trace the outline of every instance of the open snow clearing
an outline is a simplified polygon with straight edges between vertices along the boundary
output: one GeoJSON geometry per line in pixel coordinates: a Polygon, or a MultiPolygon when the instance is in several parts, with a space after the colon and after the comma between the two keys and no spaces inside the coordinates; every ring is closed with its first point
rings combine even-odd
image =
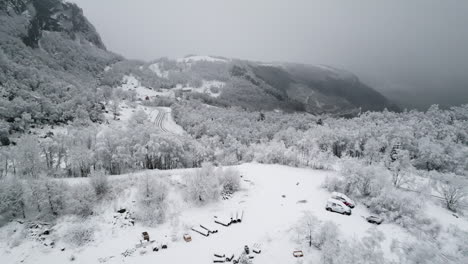
{"type": "MultiPolygon", "coordinates": [[[[236,167],[241,173],[241,191],[225,199],[203,205],[196,205],[185,198],[186,177],[195,169],[183,169],[160,172],[152,171],[116,176],[111,179],[111,184],[120,188],[117,198],[103,203],[101,212],[84,223],[96,229],[91,243],[81,247],[71,246],[65,242],[67,235],[63,228],[78,220],[68,217],[59,218],[56,226],[49,230],[53,245],[31,239],[25,240],[18,244],[12,242],[18,234],[15,230],[20,228],[21,224],[13,222],[0,230],[0,258],[3,263],[67,263],[73,258],[78,263],[211,263],[215,260],[229,258],[233,255],[236,260],[243,251],[249,250],[254,264],[295,263],[294,255],[303,254],[304,261],[319,261],[321,252],[317,249],[297,243],[298,233],[295,228],[304,211],[310,212],[322,221],[330,221],[336,224],[343,239],[358,239],[363,237],[369,229],[375,228],[383,233],[385,237],[382,243],[382,249],[386,258],[397,260],[390,248],[393,239],[415,239],[406,230],[394,224],[384,222],[379,226],[368,223],[365,218],[370,214],[364,205],[357,203],[350,216],[326,211],[325,206],[331,194],[321,187],[326,178],[335,176],[336,172],[296,168],[278,165],[244,164],[236,167]],[[165,222],[152,228],[143,225],[132,218],[136,205],[135,201],[137,193],[136,183],[147,176],[169,184],[167,218],[165,222]]],[[[446,210],[438,209],[438,222],[449,218],[451,223],[464,229],[468,229],[468,222],[463,218],[455,218],[446,210]]],[[[70,183],[84,182],[89,179],[64,179],[70,183]]]]}

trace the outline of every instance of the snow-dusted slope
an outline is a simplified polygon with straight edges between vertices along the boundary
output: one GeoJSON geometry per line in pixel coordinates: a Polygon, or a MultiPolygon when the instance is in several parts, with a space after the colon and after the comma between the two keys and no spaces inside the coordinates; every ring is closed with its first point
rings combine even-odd
{"type": "MultiPolygon", "coordinates": [[[[361,238],[368,229],[374,227],[383,232],[386,237],[382,244],[385,257],[395,259],[390,250],[390,242],[395,238],[402,240],[412,237],[400,227],[386,222],[379,226],[368,224],[363,217],[368,215],[366,208],[360,204],[354,209],[352,216],[348,216],[327,212],[323,206],[331,194],[320,187],[327,176],[333,176],[334,172],[321,171],[276,165],[245,164],[237,167],[243,176],[242,181],[242,191],[235,194],[232,198],[200,207],[185,202],[182,198],[180,185],[184,183],[185,174],[194,170],[190,169],[167,171],[163,173],[147,172],[171,184],[169,218],[166,223],[155,228],[145,227],[139,224],[122,228],[113,225],[115,210],[123,207],[132,211],[135,190],[132,186],[124,189],[118,199],[109,206],[107,214],[93,218],[88,224],[95,226],[97,230],[94,242],[83,248],[73,248],[62,242],[58,242],[55,248],[44,247],[39,242],[27,241],[16,247],[7,246],[8,242],[6,228],[0,230],[0,258],[3,263],[68,263],[71,255],[76,258],[75,263],[136,263],[140,264],[165,263],[213,263],[213,254],[239,255],[245,245],[251,246],[257,243],[261,245],[262,253],[255,256],[254,264],[289,263],[296,263],[291,251],[298,249],[305,252],[304,263],[319,263],[320,251],[297,245],[293,238],[298,237],[293,228],[304,211],[310,211],[321,220],[329,220],[337,224],[344,239],[361,238]],[[244,211],[243,222],[226,227],[214,223],[215,216],[220,218],[244,211]],[[197,226],[201,224],[217,228],[219,232],[206,238],[190,230],[191,226],[197,226]],[[148,232],[154,243],[140,245],[141,234],[144,230],[148,232]],[[162,243],[168,243],[168,249],[153,252],[152,248],[162,243]],[[181,236],[186,233],[192,236],[192,242],[185,242],[181,236]],[[122,256],[123,252],[130,252],[129,256],[122,256]],[[60,251],[63,246],[66,251],[60,251]]],[[[114,182],[121,182],[129,186],[145,173],[117,176],[114,182]]],[[[467,221],[461,218],[451,218],[451,223],[464,228],[468,227],[467,221]]],[[[451,216],[446,211],[440,210],[441,220],[451,216]]],[[[55,232],[61,232],[60,228],[68,223],[63,218],[55,232]]],[[[75,183],[80,179],[70,179],[75,183]]]]}
{"type": "Polygon", "coordinates": [[[196,55],[192,55],[194,56],[189,56],[182,58],[177,59],[177,62],[182,62],[187,63],[200,61],[217,62],[227,62],[227,60],[215,57],[210,56],[196,55]]]}

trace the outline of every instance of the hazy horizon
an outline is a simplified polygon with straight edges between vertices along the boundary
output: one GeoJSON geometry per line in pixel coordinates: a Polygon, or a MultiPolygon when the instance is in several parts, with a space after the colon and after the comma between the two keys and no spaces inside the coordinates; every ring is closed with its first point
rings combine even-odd
{"type": "Polygon", "coordinates": [[[143,0],[132,1],[132,6],[123,0],[73,0],[83,9],[86,16],[96,27],[108,49],[123,55],[130,59],[152,60],[162,57],[176,58],[191,54],[214,55],[260,61],[277,61],[328,65],[352,71],[377,89],[392,97],[395,93],[420,94],[424,92],[426,103],[457,104],[468,103],[468,29],[466,31],[468,2],[454,1],[395,1],[387,2],[364,0],[357,4],[353,2],[300,0],[292,2],[269,0],[223,2],[212,0],[190,1],[185,0],[165,1],[143,0]]]}

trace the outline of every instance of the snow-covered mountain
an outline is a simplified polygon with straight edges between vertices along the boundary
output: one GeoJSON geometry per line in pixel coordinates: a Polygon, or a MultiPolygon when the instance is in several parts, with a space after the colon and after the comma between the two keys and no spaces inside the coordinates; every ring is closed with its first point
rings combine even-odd
{"type": "Polygon", "coordinates": [[[129,73],[142,84],[140,85],[154,91],[146,93],[163,96],[169,92],[173,98],[197,99],[207,104],[219,106],[237,106],[248,110],[261,111],[281,110],[289,112],[296,111],[317,114],[352,115],[366,110],[379,111],[384,109],[399,110],[396,106],[378,92],[361,82],[357,76],[346,71],[322,65],[317,66],[286,63],[278,63],[274,64],[211,56],[191,55],[177,60],[161,59],[149,63],[130,61],[120,62],[116,64],[104,74],[103,81],[106,85],[118,87],[129,78],[129,73]],[[178,92],[182,92],[186,96],[181,96],[178,92]]]}
{"type": "Polygon", "coordinates": [[[384,96],[362,83],[354,74],[324,66],[313,66],[294,64],[270,64],[211,56],[189,56],[177,60],[161,59],[149,63],[127,60],[107,50],[99,35],[77,5],[59,0],[7,0],[0,2],[0,104],[0,118],[8,130],[26,131],[30,125],[67,123],[78,118],[98,122],[104,121],[103,114],[105,110],[102,104],[107,98],[109,87],[118,88],[130,77],[135,79],[155,97],[171,100],[185,99],[190,100],[200,100],[207,104],[219,106],[236,106],[249,110],[268,111],[272,110],[303,111],[315,114],[330,113],[336,115],[351,115],[367,110],[396,109],[384,96]]]}

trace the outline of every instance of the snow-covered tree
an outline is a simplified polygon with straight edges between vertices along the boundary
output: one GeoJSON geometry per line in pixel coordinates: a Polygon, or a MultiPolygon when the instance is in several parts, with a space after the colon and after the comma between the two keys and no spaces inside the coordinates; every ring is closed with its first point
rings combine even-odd
{"type": "Polygon", "coordinates": [[[431,172],[430,175],[433,181],[433,185],[435,190],[443,197],[445,204],[448,210],[456,211],[461,202],[468,198],[468,181],[466,178],[456,175],[452,173],[447,173],[431,172]]]}
{"type": "Polygon", "coordinates": [[[310,248],[314,245],[318,247],[322,246],[321,242],[317,241],[317,235],[318,231],[321,227],[321,223],[316,216],[315,216],[310,212],[303,212],[302,216],[298,222],[295,228],[297,235],[297,242],[300,244],[306,243],[310,248]]]}
{"type": "Polygon", "coordinates": [[[205,203],[219,199],[222,188],[220,181],[215,168],[212,164],[206,163],[202,165],[202,168],[198,169],[193,173],[187,176],[187,195],[190,200],[197,203],[201,204],[205,203]]]}
{"type": "Polygon", "coordinates": [[[31,136],[25,136],[18,142],[17,146],[14,150],[15,165],[17,170],[21,174],[31,178],[38,178],[41,171],[43,165],[41,155],[41,149],[39,145],[38,141],[35,137],[31,136]]]}
{"type": "Polygon", "coordinates": [[[90,177],[90,184],[92,187],[97,198],[101,199],[102,198],[109,192],[110,188],[108,177],[105,173],[104,171],[92,171],[90,177]]]}
{"type": "Polygon", "coordinates": [[[411,181],[411,171],[412,167],[409,155],[409,151],[397,149],[391,159],[387,160],[387,167],[390,171],[392,176],[392,184],[397,188],[411,181]]]}
{"type": "Polygon", "coordinates": [[[156,180],[151,176],[147,174],[143,176],[138,186],[138,196],[137,201],[138,205],[137,214],[138,219],[144,223],[151,226],[162,223],[166,217],[168,188],[165,184],[156,180]]]}
{"type": "Polygon", "coordinates": [[[26,218],[26,214],[25,189],[21,181],[20,181],[15,178],[10,178],[6,179],[0,180],[0,223],[2,216],[6,220],[17,218],[26,218]]]}
{"type": "Polygon", "coordinates": [[[215,172],[218,176],[220,179],[221,185],[223,189],[224,192],[230,193],[234,193],[240,190],[240,174],[238,170],[233,168],[226,168],[224,169],[220,167],[215,172]]]}

